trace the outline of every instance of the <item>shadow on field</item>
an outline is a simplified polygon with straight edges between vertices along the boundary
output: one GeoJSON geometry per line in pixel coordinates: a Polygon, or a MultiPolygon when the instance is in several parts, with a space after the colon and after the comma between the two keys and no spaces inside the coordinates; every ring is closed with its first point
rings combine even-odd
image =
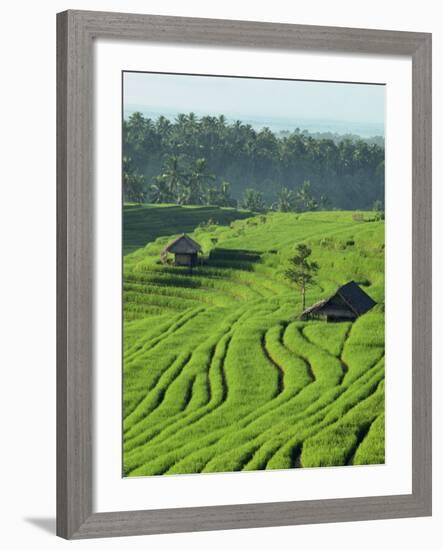
{"type": "Polygon", "coordinates": [[[214,248],[210,253],[208,258],[205,263],[209,266],[244,270],[249,271],[253,271],[253,264],[259,262],[261,259],[261,253],[252,250],[240,249],[234,249],[214,248]]]}

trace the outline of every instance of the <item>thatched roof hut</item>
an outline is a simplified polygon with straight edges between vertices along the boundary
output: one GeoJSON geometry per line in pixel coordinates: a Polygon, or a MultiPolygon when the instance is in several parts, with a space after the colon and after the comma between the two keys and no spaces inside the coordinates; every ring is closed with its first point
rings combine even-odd
{"type": "Polygon", "coordinates": [[[365,313],[374,307],[376,303],[369,295],[365,293],[357,283],[351,281],[342,286],[330,297],[317,303],[303,311],[299,318],[300,320],[319,319],[325,319],[328,321],[352,321],[365,313]]]}
{"type": "Polygon", "coordinates": [[[201,252],[201,246],[195,241],[187,235],[183,233],[182,235],[171,241],[162,249],[161,256],[162,260],[166,259],[167,254],[171,253],[175,255],[175,265],[180,266],[186,266],[191,267],[197,264],[198,257],[198,253],[201,252]]]}

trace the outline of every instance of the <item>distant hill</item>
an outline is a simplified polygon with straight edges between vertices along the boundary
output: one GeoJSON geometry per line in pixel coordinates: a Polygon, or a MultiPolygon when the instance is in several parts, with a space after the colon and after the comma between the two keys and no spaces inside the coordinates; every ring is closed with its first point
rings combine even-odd
{"type": "MultiPolygon", "coordinates": [[[[302,130],[302,133],[316,140],[332,140],[335,144],[348,140],[354,142],[363,141],[369,144],[376,145],[384,149],[385,143],[384,136],[380,135],[368,136],[364,136],[352,133],[343,133],[327,131],[328,132],[319,132],[304,130],[302,130]]],[[[292,131],[281,131],[277,134],[279,138],[289,137],[292,131]]]]}

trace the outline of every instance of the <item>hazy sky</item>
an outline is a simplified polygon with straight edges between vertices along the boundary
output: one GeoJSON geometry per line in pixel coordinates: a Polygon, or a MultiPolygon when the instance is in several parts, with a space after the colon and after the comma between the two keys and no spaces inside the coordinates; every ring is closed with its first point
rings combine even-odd
{"type": "Polygon", "coordinates": [[[316,119],[356,123],[370,123],[384,125],[384,102],[385,86],[379,85],[257,79],[139,73],[126,73],[124,75],[124,108],[143,107],[154,112],[176,113],[180,112],[213,115],[224,114],[231,118],[237,118],[257,116],[261,118],[316,119]]]}

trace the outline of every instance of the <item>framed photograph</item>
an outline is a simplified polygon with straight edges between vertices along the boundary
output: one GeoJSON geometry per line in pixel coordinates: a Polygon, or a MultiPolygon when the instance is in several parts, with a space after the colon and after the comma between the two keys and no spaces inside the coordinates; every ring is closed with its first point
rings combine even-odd
{"type": "Polygon", "coordinates": [[[431,34],[67,10],[57,17],[58,335],[57,376],[57,534],[68,539],[423,516],[431,514],[431,34]]]}

